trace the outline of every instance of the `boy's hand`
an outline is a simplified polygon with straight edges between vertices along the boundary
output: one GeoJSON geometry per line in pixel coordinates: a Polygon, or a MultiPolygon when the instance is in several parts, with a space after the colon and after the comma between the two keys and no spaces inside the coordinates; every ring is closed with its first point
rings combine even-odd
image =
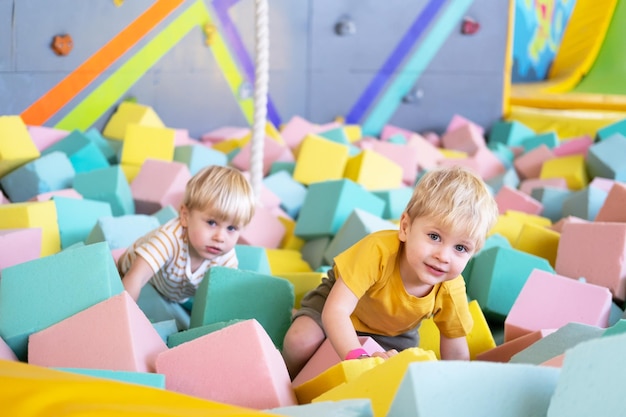
{"type": "Polygon", "coordinates": [[[376,352],[371,355],[373,357],[379,357],[385,359],[387,359],[398,354],[397,350],[393,349],[392,349],[385,352],[376,352]]]}

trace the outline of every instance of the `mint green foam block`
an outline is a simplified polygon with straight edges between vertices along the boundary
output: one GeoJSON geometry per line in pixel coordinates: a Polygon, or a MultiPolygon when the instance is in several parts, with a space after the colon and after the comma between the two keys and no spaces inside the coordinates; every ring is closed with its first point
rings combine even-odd
{"type": "Polygon", "coordinates": [[[235,250],[239,264],[238,269],[256,272],[262,274],[271,275],[271,270],[266,250],[265,248],[260,246],[240,245],[236,245],[235,250]]]}
{"type": "Polygon", "coordinates": [[[87,172],[77,173],[74,178],[73,188],[85,198],[107,202],[111,205],[112,212],[114,216],[119,216],[127,214],[135,214],[135,206],[130,186],[122,169],[119,165],[107,167],[87,172]]]}
{"type": "Polygon", "coordinates": [[[42,156],[57,151],[65,153],[68,157],[76,172],[85,172],[97,169],[109,167],[109,163],[106,157],[96,143],[91,140],[79,130],[74,130],[68,135],[42,151],[42,156]]]}
{"type": "Polygon", "coordinates": [[[372,417],[374,416],[370,398],[364,398],[360,399],[349,399],[338,401],[324,401],[294,406],[289,406],[270,409],[265,411],[277,415],[293,417],[317,417],[321,416],[328,417],[372,417]]]}
{"type": "Polygon", "coordinates": [[[107,242],[111,249],[127,248],[135,242],[135,240],[160,226],[159,220],[155,217],[151,215],[139,214],[128,214],[115,217],[110,215],[98,218],[84,242],[88,244],[99,242],[107,242]]]}
{"type": "Polygon", "coordinates": [[[626,335],[617,335],[609,337],[603,337],[583,342],[567,351],[565,355],[559,379],[548,410],[547,417],[557,417],[618,416],[624,415],[624,390],[621,377],[626,369],[626,357],[623,350],[626,345],[626,335]]]}
{"type": "Polygon", "coordinates": [[[83,242],[88,236],[100,217],[112,215],[110,204],[104,202],[87,199],[81,199],[58,196],[54,196],[52,199],[56,207],[59,230],[61,241],[61,247],[64,249],[76,243],[83,242]]]}
{"type": "Polygon", "coordinates": [[[195,293],[190,322],[190,329],[210,324],[234,320],[256,319],[268,334],[276,346],[280,349],[286,332],[291,322],[291,314],[295,299],[293,286],[288,280],[254,272],[216,266],[209,269],[195,293]]]}
{"type": "Polygon", "coordinates": [[[516,417],[545,416],[558,381],[560,371],[558,368],[527,365],[476,361],[426,361],[410,363],[391,404],[387,417],[426,416],[448,417],[471,416],[497,416],[516,417]]]}
{"type": "Polygon", "coordinates": [[[469,297],[478,301],[486,317],[494,320],[503,321],[509,313],[515,301],[533,269],[538,269],[549,272],[554,273],[554,269],[546,259],[509,247],[496,246],[479,252],[473,259],[470,274],[467,285],[467,292],[469,297]]]}
{"type": "Polygon", "coordinates": [[[411,197],[414,189],[410,187],[401,187],[395,189],[379,191],[373,191],[373,194],[380,198],[384,201],[385,205],[382,218],[388,220],[399,220],[411,197]]]}
{"type": "Polygon", "coordinates": [[[167,345],[169,349],[179,345],[190,341],[210,333],[217,331],[234,324],[241,322],[242,320],[232,320],[228,321],[215,323],[193,328],[175,333],[169,336],[167,340],[167,345]]]}
{"type": "Polygon", "coordinates": [[[0,336],[11,348],[20,360],[26,360],[28,338],[30,334],[37,332],[122,292],[123,288],[119,274],[107,243],[79,246],[51,255],[3,269],[0,281],[0,336]]]}
{"type": "Polygon", "coordinates": [[[61,371],[117,381],[129,383],[161,389],[165,389],[165,375],[155,373],[141,372],[121,371],[101,369],[75,368],[69,368],[57,367],[56,369],[61,371]]]}
{"type": "Polygon", "coordinates": [[[178,210],[171,205],[167,205],[156,212],[151,215],[158,220],[160,225],[163,225],[174,218],[178,217],[178,210]]]}
{"type": "Polygon", "coordinates": [[[190,145],[175,146],[173,161],[180,162],[186,164],[192,176],[198,172],[203,168],[210,165],[214,165],[225,166],[228,161],[227,155],[221,152],[201,144],[194,144],[190,145]]]}
{"type": "Polygon", "coordinates": [[[385,208],[385,202],[380,198],[356,183],[348,179],[337,180],[314,183],[309,186],[305,199],[300,210],[294,231],[295,235],[306,240],[327,236],[334,236],[354,209],[358,208],[377,216],[382,216],[385,208]]]}
{"type": "Polygon", "coordinates": [[[528,138],[537,135],[534,131],[523,123],[516,121],[498,121],[493,124],[490,130],[488,143],[491,145],[498,143],[504,144],[510,146],[522,146],[523,141],[528,138]]]}

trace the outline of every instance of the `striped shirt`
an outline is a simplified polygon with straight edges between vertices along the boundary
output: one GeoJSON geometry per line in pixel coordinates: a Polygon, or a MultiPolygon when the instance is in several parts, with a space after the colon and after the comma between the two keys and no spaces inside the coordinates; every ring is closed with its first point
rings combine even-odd
{"type": "Polygon", "coordinates": [[[179,218],[176,218],[136,240],[118,260],[118,267],[122,276],[128,271],[137,256],[141,256],[150,266],[154,274],[150,281],[153,285],[165,298],[177,302],[183,302],[194,295],[207,270],[213,266],[222,266],[234,268],[238,268],[238,261],[234,248],[227,253],[212,260],[205,260],[195,271],[191,271],[191,265],[188,247],[187,230],[181,224],[179,218]]]}

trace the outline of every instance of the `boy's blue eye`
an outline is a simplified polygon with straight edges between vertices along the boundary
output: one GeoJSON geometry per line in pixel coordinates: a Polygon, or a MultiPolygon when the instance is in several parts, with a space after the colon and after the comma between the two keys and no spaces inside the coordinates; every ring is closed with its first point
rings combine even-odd
{"type": "Polygon", "coordinates": [[[428,236],[429,236],[431,240],[436,241],[440,240],[440,236],[438,234],[434,233],[429,233],[428,236]]]}
{"type": "Polygon", "coordinates": [[[466,246],[462,245],[456,245],[455,248],[457,251],[462,252],[467,252],[468,250],[466,246]]]}
{"type": "Polygon", "coordinates": [[[232,232],[234,232],[238,230],[238,228],[236,226],[230,225],[227,229],[232,232]]]}
{"type": "Polygon", "coordinates": [[[217,222],[214,220],[208,220],[207,223],[208,224],[211,226],[213,226],[217,225],[217,222]]]}

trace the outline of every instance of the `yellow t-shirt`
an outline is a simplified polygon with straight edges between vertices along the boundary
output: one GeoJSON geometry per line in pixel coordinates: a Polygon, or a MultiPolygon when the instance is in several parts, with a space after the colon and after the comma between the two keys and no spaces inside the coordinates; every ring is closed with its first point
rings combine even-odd
{"type": "Polygon", "coordinates": [[[424,319],[432,317],[443,336],[451,338],[466,336],[474,325],[469,309],[463,276],[436,285],[428,295],[418,298],[406,292],[399,272],[398,257],[402,243],[399,239],[397,230],[386,230],[370,234],[334,258],[334,272],[337,277],[341,277],[350,290],[360,299],[351,317],[354,327],[358,331],[391,336],[395,336],[413,329],[424,319]]]}

